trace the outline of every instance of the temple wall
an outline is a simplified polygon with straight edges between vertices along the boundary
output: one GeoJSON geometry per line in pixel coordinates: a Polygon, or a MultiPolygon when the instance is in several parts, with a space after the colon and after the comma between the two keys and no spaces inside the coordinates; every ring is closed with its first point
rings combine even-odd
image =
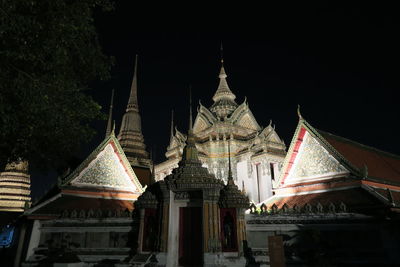
{"type": "Polygon", "coordinates": [[[35,220],[26,258],[26,260],[35,261],[42,250],[46,250],[50,248],[68,248],[75,252],[83,261],[99,260],[108,258],[123,259],[128,255],[130,248],[128,244],[129,236],[133,230],[132,225],[132,219],[127,218],[121,219],[102,219],[76,220],[72,219],[43,221],[35,220]]]}
{"type": "Polygon", "coordinates": [[[322,217],[318,214],[291,215],[287,214],[274,214],[270,215],[246,214],[246,227],[248,244],[251,249],[253,258],[264,267],[269,260],[268,236],[282,236],[286,264],[308,264],[310,254],[314,253],[315,258],[321,266],[332,264],[336,266],[366,264],[377,266],[394,263],[399,264],[398,256],[400,232],[395,223],[379,223],[375,221],[361,220],[357,214],[326,214],[322,217]],[[320,259],[317,255],[324,255],[320,259]]]}

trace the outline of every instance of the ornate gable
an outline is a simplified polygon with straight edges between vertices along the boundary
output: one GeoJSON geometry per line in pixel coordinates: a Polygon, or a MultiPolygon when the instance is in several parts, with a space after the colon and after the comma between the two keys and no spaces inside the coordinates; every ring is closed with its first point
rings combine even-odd
{"type": "Polygon", "coordinates": [[[199,108],[198,109],[198,113],[195,120],[193,127],[193,131],[195,134],[201,132],[201,131],[206,129],[212,125],[214,125],[212,124],[218,120],[216,118],[207,108],[200,104],[199,108]]]}
{"type": "Polygon", "coordinates": [[[234,123],[246,112],[247,108],[247,106],[246,99],[245,99],[242,104],[240,104],[232,114],[230,117],[230,121],[234,122],[234,123]]]}
{"type": "Polygon", "coordinates": [[[113,136],[110,136],[68,177],[64,183],[64,185],[70,185],[78,187],[88,187],[102,189],[110,189],[128,191],[141,193],[144,189],[142,187],[118,143],[117,139],[113,136]]]}
{"type": "Polygon", "coordinates": [[[334,157],[313,137],[307,132],[305,135],[297,157],[293,167],[289,175],[288,180],[295,179],[313,178],[331,176],[343,173],[347,173],[348,171],[344,166],[340,164],[338,160],[334,157]]]}
{"type": "Polygon", "coordinates": [[[255,130],[259,130],[260,127],[259,126],[252,115],[249,113],[247,112],[238,120],[237,125],[238,125],[245,128],[255,130]]]}
{"type": "Polygon", "coordinates": [[[267,126],[262,132],[265,136],[265,140],[268,142],[278,143],[283,144],[283,142],[278,135],[275,130],[271,125],[267,126]]]}
{"type": "Polygon", "coordinates": [[[288,152],[285,161],[282,173],[280,179],[280,184],[286,184],[310,181],[324,179],[353,172],[352,166],[350,166],[346,160],[331,147],[326,142],[317,132],[317,131],[302,119],[300,120],[293,138],[288,152]]]}
{"type": "Polygon", "coordinates": [[[210,126],[205,120],[202,115],[199,114],[196,119],[194,124],[193,131],[195,133],[201,132],[202,131],[206,129],[210,126]]]}
{"type": "Polygon", "coordinates": [[[271,133],[270,133],[268,137],[267,138],[266,137],[267,141],[276,143],[280,143],[282,142],[281,140],[275,131],[271,133]]]}

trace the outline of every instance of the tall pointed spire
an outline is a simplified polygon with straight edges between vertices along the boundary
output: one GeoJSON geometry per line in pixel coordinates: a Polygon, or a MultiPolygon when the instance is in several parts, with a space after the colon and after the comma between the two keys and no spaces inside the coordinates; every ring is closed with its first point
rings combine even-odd
{"type": "Polygon", "coordinates": [[[183,161],[199,161],[197,147],[196,149],[195,142],[195,138],[193,133],[192,122],[192,110],[191,91],[191,87],[189,87],[189,128],[188,132],[187,143],[184,149],[183,154],[183,161]]]}
{"type": "Polygon", "coordinates": [[[226,82],[227,75],[225,71],[224,66],[222,65],[220,70],[219,77],[220,80],[219,85],[216,92],[213,97],[213,101],[216,102],[222,99],[227,99],[231,101],[234,101],[236,97],[232,92],[229,87],[227,81],[226,82]]]}
{"type": "Polygon", "coordinates": [[[112,117],[113,103],[114,93],[114,89],[112,89],[111,99],[110,103],[109,114],[107,125],[106,132],[106,137],[108,137],[111,133],[113,125],[112,124],[112,117]]]}
{"type": "Polygon", "coordinates": [[[189,111],[190,111],[189,115],[190,113],[189,118],[189,131],[192,131],[193,124],[192,121],[192,103],[191,88],[191,84],[189,87],[189,111]]]}
{"type": "Polygon", "coordinates": [[[220,119],[225,119],[229,115],[236,109],[237,105],[235,101],[236,96],[232,92],[229,87],[227,81],[226,82],[227,75],[224,68],[223,50],[222,41],[221,44],[221,67],[219,75],[219,85],[212,99],[213,99],[214,103],[211,107],[211,111],[215,113],[220,119]]]}
{"type": "Polygon", "coordinates": [[[223,44],[221,40],[220,54],[221,58],[221,64],[223,68],[223,44]]]}
{"type": "Polygon", "coordinates": [[[130,95],[126,111],[133,110],[138,111],[137,89],[137,67],[138,55],[136,55],[135,60],[135,65],[133,79],[132,81],[130,95]]]}
{"type": "Polygon", "coordinates": [[[144,144],[144,140],[141,127],[141,118],[139,112],[137,94],[137,67],[138,57],[136,54],[135,62],[135,66],[129,99],[125,114],[123,116],[120,131],[118,135],[118,139],[128,159],[132,166],[136,166],[150,168],[151,162],[149,158],[149,154],[146,150],[146,145],[144,144]]]}

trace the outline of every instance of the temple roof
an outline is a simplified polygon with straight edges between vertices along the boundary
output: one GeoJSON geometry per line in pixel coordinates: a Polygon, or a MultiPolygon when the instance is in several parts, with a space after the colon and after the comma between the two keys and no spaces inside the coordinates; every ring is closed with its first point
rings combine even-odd
{"type": "MultiPolygon", "coordinates": [[[[329,133],[314,128],[306,121],[301,116],[298,125],[286,158],[283,170],[280,179],[283,184],[287,177],[299,178],[300,172],[295,170],[302,164],[307,168],[315,167],[314,168],[325,166],[325,172],[331,169],[331,172],[342,173],[346,172],[360,179],[367,179],[379,182],[384,184],[391,183],[400,184],[400,157],[381,151],[329,133]],[[312,157],[324,158],[324,160],[312,160],[312,157]],[[311,159],[310,164],[307,164],[307,157],[311,159]]],[[[323,176],[320,172],[318,175],[323,176]]]]}
{"type": "Polygon", "coordinates": [[[209,172],[207,168],[203,167],[201,162],[198,157],[198,151],[195,145],[194,137],[193,132],[191,125],[189,125],[189,131],[188,135],[187,144],[184,149],[182,159],[179,163],[179,167],[173,170],[172,174],[166,177],[165,180],[169,187],[173,189],[194,189],[209,188],[209,184],[213,184],[215,188],[222,188],[223,184],[222,180],[216,179],[214,175],[209,172]]]}
{"type": "Polygon", "coordinates": [[[275,190],[275,195],[263,203],[268,206],[275,205],[279,210],[285,203],[287,207],[310,205],[328,206],[343,203],[348,207],[355,209],[371,209],[386,206],[397,210],[400,204],[400,158],[396,156],[355,142],[314,128],[299,115],[299,122],[291,143],[279,180],[280,184],[275,190]]]}
{"type": "Polygon", "coordinates": [[[371,147],[366,146],[350,140],[326,132],[318,131],[331,146],[345,158],[353,164],[357,168],[361,169],[367,166],[368,177],[391,182],[400,183],[400,157],[371,147]]]}
{"type": "Polygon", "coordinates": [[[282,208],[285,203],[289,208],[293,208],[294,204],[300,207],[304,207],[307,203],[308,205],[315,206],[319,203],[327,209],[329,204],[334,204],[337,208],[343,202],[348,208],[353,209],[364,208],[368,206],[382,205],[382,202],[380,201],[371,194],[361,188],[350,188],[352,189],[347,189],[331,191],[327,192],[320,192],[316,191],[316,193],[303,194],[287,196],[283,196],[277,195],[270,198],[264,203],[268,208],[275,204],[279,210],[282,208]]]}
{"type": "Polygon", "coordinates": [[[217,90],[214,95],[213,98],[214,103],[210,108],[210,110],[216,114],[220,119],[224,119],[228,116],[236,109],[238,105],[235,101],[236,96],[233,94],[228,85],[226,79],[227,76],[225,72],[224,66],[222,64],[219,76],[220,81],[217,90]]]}
{"type": "MultiPolygon", "coordinates": [[[[113,131],[78,167],[56,186],[43,198],[30,209],[26,211],[25,215],[46,215],[50,216],[59,215],[65,210],[107,210],[111,212],[128,209],[130,212],[133,208],[133,203],[144,190],[135,173],[127,159],[113,131]]],[[[136,170],[140,175],[140,171],[136,170]]],[[[105,214],[100,216],[106,216],[105,214]]]]}
{"type": "Polygon", "coordinates": [[[234,101],[236,97],[232,92],[229,87],[226,80],[227,76],[223,65],[222,64],[220,71],[219,77],[220,81],[217,90],[212,98],[214,102],[216,102],[220,100],[229,100],[234,102],[234,101]]]}
{"type": "Polygon", "coordinates": [[[61,185],[61,187],[72,185],[78,187],[96,188],[99,190],[114,189],[121,190],[127,190],[133,192],[143,192],[142,186],[137,177],[118,142],[113,133],[111,133],[72,173],[65,178],[61,185]]]}

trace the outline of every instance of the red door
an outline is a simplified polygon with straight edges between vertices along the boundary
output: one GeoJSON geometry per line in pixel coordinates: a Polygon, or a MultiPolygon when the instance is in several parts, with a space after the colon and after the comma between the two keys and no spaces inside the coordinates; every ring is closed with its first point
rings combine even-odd
{"type": "Polygon", "coordinates": [[[202,266],[203,262],[203,244],[202,239],[203,235],[202,224],[202,211],[201,207],[181,207],[179,213],[180,211],[179,224],[179,266],[202,266]]]}

